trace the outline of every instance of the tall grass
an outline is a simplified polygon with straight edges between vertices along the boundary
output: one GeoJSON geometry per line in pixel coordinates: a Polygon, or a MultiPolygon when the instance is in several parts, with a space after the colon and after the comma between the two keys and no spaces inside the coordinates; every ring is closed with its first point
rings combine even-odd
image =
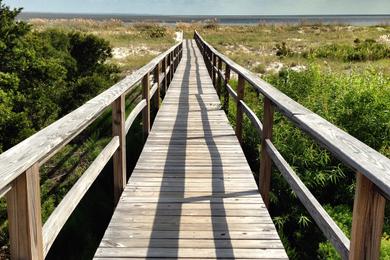
{"type": "MultiPolygon", "coordinates": [[[[362,73],[354,72],[349,75],[343,73],[323,72],[318,66],[312,65],[306,71],[300,72],[285,70],[276,75],[267,75],[266,80],[295,100],[385,155],[390,157],[390,77],[373,71],[362,73]]],[[[347,168],[327,151],[318,145],[309,137],[291,123],[281,113],[276,113],[274,121],[273,142],[280,152],[292,166],[302,180],[320,202],[341,226],[348,237],[350,233],[355,182],[355,173],[347,168]]],[[[337,253],[327,241],[312,219],[278,171],[274,169],[272,179],[271,206],[271,215],[291,259],[339,259],[337,253]]],[[[258,175],[259,163],[259,137],[249,120],[245,118],[243,148],[253,171],[258,175]]],[[[247,87],[244,101],[253,109],[260,119],[262,118],[262,97],[247,87]]],[[[386,214],[384,242],[382,252],[383,258],[388,257],[388,250],[387,236],[390,232],[388,208],[386,214]]],[[[233,125],[235,120],[235,105],[231,101],[229,115],[233,125]]],[[[237,82],[231,82],[234,87],[237,82]]]]}

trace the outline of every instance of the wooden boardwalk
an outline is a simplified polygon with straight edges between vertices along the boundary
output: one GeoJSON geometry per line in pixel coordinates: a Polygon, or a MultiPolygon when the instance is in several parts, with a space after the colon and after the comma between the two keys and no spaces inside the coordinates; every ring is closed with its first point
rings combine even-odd
{"type": "Polygon", "coordinates": [[[233,130],[229,123],[224,111],[220,109],[220,103],[209,76],[201,54],[194,41],[185,41],[183,48],[183,58],[177,70],[138,162],[123,193],[107,230],[95,255],[95,259],[134,258],[191,258],[224,259],[228,258],[245,259],[288,259],[285,251],[266,208],[259,194],[254,178],[233,130]]]}

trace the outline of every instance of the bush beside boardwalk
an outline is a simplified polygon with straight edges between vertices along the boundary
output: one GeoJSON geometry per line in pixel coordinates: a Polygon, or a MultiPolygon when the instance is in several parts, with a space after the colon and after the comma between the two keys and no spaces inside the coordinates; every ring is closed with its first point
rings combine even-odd
{"type": "MultiPolygon", "coordinates": [[[[0,29],[0,42],[8,46],[14,44],[30,56],[15,56],[12,52],[15,48],[0,48],[0,55],[5,58],[0,68],[1,110],[2,137],[11,136],[5,132],[10,125],[15,136],[1,142],[4,150],[63,115],[109,86],[117,79],[117,72],[125,74],[139,68],[160,52],[173,44],[175,30],[183,30],[188,38],[192,37],[194,28],[199,30],[206,40],[228,56],[261,76],[294,99],[384,154],[390,157],[390,112],[390,95],[389,26],[360,27],[343,25],[300,24],[296,25],[221,26],[215,20],[205,23],[177,24],[176,28],[147,23],[125,24],[119,21],[63,20],[34,20],[31,27],[23,23],[16,24],[13,19],[17,12],[12,13],[10,21],[4,14],[11,12],[3,6],[1,10],[1,24],[10,24],[0,29]],[[11,30],[15,35],[15,41],[6,42],[3,33],[11,30]],[[87,60],[76,58],[83,56],[75,51],[93,50],[87,60]],[[26,78],[40,91],[29,92],[30,85],[20,85],[26,78]],[[24,74],[17,70],[22,66],[34,70],[35,74],[24,74]],[[33,93],[35,102],[27,106],[29,99],[33,93]],[[32,111],[19,111],[17,107],[28,108],[32,111]],[[115,50],[121,50],[123,55],[115,56],[115,50]],[[10,56],[20,58],[11,63],[10,56]],[[40,66],[33,68],[32,61],[40,66]],[[114,56],[109,55],[114,47],[114,56]]],[[[276,115],[274,136],[275,144],[285,157],[295,168],[305,183],[346,233],[350,233],[352,202],[354,191],[354,174],[342,166],[325,151],[321,149],[283,119],[280,115],[276,115]]],[[[64,195],[106,143],[110,134],[110,111],[106,112],[98,122],[83,132],[79,138],[67,146],[42,168],[42,190],[43,220],[47,217],[64,195]]],[[[274,171],[271,213],[291,259],[338,259],[337,255],[291,192],[281,176],[274,171]]],[[[102,179],[76,211],[54,248],[64,248],[65,244],[60,243],[75,237],[74,231],[83,228],[86,234],[103,223],[91,221],[88,211],[94,212],[92,203],[108,212],[100,217],[109,219],[110,209],[110,193],[103,187],[110,187],[110,179],[102,179]]],[[[258,167],[258,136],[247,120],[244,130],[244,149],[256,176],[258,167]]],[[[93,254],[102,232],[90,233],[76,241],[79,249],[64,257],[68,259],[87,258],[93,254]]],[[[247,88],[245,102],[262,118],[261,99],[247,88]]],[[[389,221],[386,217],[382,247],[382,259],[390,258],[389,221]]],[[[2,232],[0,237],[2,246],[7,243],[6,212],[5,204],[1,203],[2,232]]],[[[140,134],[139,129],[133,129],[129,136],[136,136],[129,141],[135,149],[133,160],[143,145],[135,137],[140,134]]],[[[231,103],[229,117],[234,118],[234,107],[231,103]]],[[[127,105],[131,110],[131,101],[139,93],[134,93],[127,105]]],[[[54,258],[59,257],[53,251],[50,256],[54,258]]]]}
{"type": "MultiPolygon", "coordinates": [[[[390,77],[389,64],[390,43],[382,40],[390,31],[390,26],[366,27],[352,27],[339,25],[261,26],[255,27],[221,27],[211,30],[199,28],[205,39],[232,59],[256,73],[292,98],[390,158],[390,77]],[[276,70],[266,68],[273,63],[284,64],[276,70]],[[301,34],[299,40],[290,38],[301,34]],[[302,66],[297,70],[297,65],[302,66]]],[[[307,186],[349,237],[350,234],[355,180],[355,173],[343,166],[326,151],[305,136],[277,113],[275,117],[274,134],[274,144],[296,171],[307,186]]],[[[326,241],[321,232],[278,172],[274,170],[272,182],[271,214],[285,245],[291,259],[336,259],[340,258],[331,245],[326,241]]],[[[247,119],[244,125],[244,142],[243,147],[256,177],[259,167],[258,163],[259,137],[247,119]]],[[[262,99],[247,86],[245,101],[262,119],[262,99]]],[[[381,258],[386,259],[390,258],[389,225],[389,211],[387,207],[382,243],[381,258]]],[[[233,125],[235,121],[235,104],[230,104],[229,116],[233,125]]],[[[235,87],[236,81],[232,80],[231,84],[235,87]]]]}

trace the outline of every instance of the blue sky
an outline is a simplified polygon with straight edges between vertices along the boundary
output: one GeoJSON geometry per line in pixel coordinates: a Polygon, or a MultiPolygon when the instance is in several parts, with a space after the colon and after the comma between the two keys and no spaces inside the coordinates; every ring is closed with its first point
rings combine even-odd
{"type": "Polygon", "coordinates": [[[259,15],[314,14],[390,14],[390,0],[5,0],[4,3],[13,7],[24,7],[24,11],[45,12],[86,13],[111,13],[134,14],[187,15],[259,15]]]}

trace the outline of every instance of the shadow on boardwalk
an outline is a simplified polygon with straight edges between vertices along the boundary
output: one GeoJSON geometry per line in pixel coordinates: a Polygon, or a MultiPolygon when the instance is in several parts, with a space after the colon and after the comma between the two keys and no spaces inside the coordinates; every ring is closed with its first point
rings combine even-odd
{"type": "Polygon", "coordinates": [[[150,240],[147,257],[156,257],[156,253],[153,249],[158,247],[170,248],[170,257],[175,258],[179,257],[181,217],[182,213],[182,203],[198,203],[206,200],[210,205],[211,215],[210,219],[213,237],[208,238],[214,240],[215,258],[234,258],[234,254],[230,240],[228,225],[226,219],[226,214],[223,205],[223,197],[218,195],[225,192],[222,174],[223,170],[222,160],[213,137],[208,115],[208,109],[202,98],[203,93],[201,79],[199,71],[199,62],[195,50],[193,41],[186,41],[186,61],[178,101],[177,113],[168,149],[161,188],[150,240]],[[187,131],[188,127],[190,100],[190,93],[189,86],[191,71],[191,59],[195,58],[195,66],[197,93],[195,96],[199,106],[200,116],[206,146],[211,159],[212,185],[212,190],[210,196],[199,197],[195,198],[185,198],[185,188],[186,166],[186,159],[188,155],[186,153],[186,144],[189,139],[187,131]],[[179,175],[175,180],[176,196],[182,199],[169,213],[170,217],[169,238],[164,238],[164,245],[161,244],[161,223],[158,216],[164,215],[167,209],[165,200],[163,198],[171,192],[169,184],[165,180],[170,180],[164,176],[170,176],[172,172],[172,161],[175,161],[174,170],[179,175]],[[223,255],[220,255],[221,243],[218,243],[219,240],[225,240],[223,244],[223,255]],[[218,215],[218,220],[214,217],[218,215]]]}

